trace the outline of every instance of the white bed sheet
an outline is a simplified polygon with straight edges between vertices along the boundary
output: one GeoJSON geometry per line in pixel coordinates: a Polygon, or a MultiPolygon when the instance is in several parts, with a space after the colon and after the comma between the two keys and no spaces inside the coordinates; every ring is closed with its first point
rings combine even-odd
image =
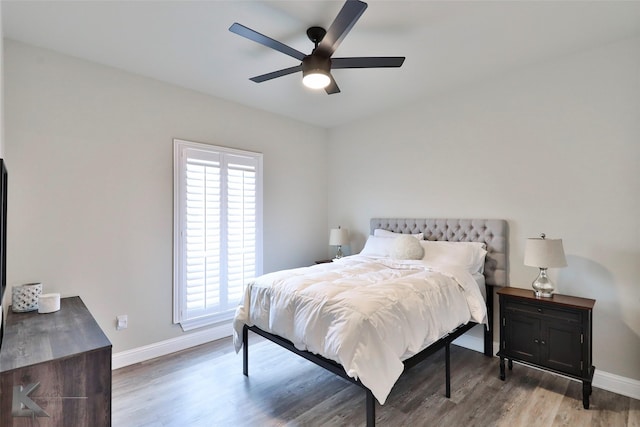
{"type": "Polygon", "coordinates": [[[233,324],[235,350],[239,351],[242,345],[242,330],[245,323],[290,340],[299,349],[309,351],[340,363],[350,377],[360,379],[382,405],[404,368],[402,362],[447,334],[460,325],[472,321],[486,324],[486,306],[477,282],[468,272],[447,267],[429,266],[420,261],[402,261],[354,255],[329,263],[271,273],[258,278],[247,286],[242,302],[237,309],[233,324]]]}
{"type": "Polygon", "coordinates": [[[475,280],[478,286],[484,300],[486,303],[486,287],[485,282],[486,284],[486,279],[484,275],[480,273],[474,273],[476,274],[472,274],[473,279],[475,280]]]}

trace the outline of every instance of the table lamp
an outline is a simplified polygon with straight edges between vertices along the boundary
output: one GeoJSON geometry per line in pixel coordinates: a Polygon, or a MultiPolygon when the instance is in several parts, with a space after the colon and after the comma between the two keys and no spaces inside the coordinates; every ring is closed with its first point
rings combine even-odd
{"type": "Polygon", "coordinates": [[[343,257],[341,246],[349,244],[349,235],[347,229],[342,229],[339,225],[338,228],[331,229],[330,234],[329,245],[338,247],[336,257],[334,258],[338,259],[343,257]]]}
{"type": "Polygon", "coordinates": [[[538,238],[529,238],[526,242],[524,260],[525,265],[539,268],[539,274],[532,283],[532,288],[534,289],[536,297],[551,297],[555,287],[547,275],[547,268],[565,267],[567,264],[563,248],[562,239],[547,239],[544,233],[538,238]]]}

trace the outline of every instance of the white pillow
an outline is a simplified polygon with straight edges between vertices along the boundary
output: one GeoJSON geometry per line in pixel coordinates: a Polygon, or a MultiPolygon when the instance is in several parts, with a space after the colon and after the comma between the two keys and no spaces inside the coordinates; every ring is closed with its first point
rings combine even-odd
{"type": "Polygon", "coordinates": [[[391,258],[401,260],[421,260],[425,251],[418,240],[410,235],[403,234],[392,240],[394,240],[390,253],[391,258]]]}
{"type": "Polygon", "coordinates": [[[377,257],[389,257],[391,249],[395,240],[387,237],[383,237],[375,236],[370,235],[367,240],[364,247],[360,253],[360,255],[370,256],[377,257]]]}
{"type": "Polygon", "coordinates": [[[472,274],[483,272],[486,253],[485,244],[480,242],[459,242],[437,241],[421,241],[420,243],[425,251],[422,260],[432,265],[459,266],[464,268],[472,274]]]}
{"type": "MultiPolygon", "coordinates": [[[[383,237],[396,237],[401,235],[405,235],[402,233],[396,233],[388,230],[380,229],[374,229],[374,236],[383,237]]],[[[417,233],[415,234],[411,234],[411,237],[412,236],[419,240],[423,240],[424,238],[424,234],[422,233],[417,233]]]]}

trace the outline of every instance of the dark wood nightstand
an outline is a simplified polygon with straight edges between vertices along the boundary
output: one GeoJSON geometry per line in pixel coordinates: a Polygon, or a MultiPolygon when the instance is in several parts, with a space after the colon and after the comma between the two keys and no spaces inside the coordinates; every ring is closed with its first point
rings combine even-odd
{"type": "Polygon", "coordinates": [[[330,259],[326,259],[324,260],[319,260],[315,261],[315,265],[316,264],[330,263],[334,260],[330,259]]]}
{"type": "Polygon", "coordinates": [[[591,386],[595,369],[592,365],[592,311],[596,300],[556,294],[549,298],[537,298],[532,290],[508,287],[498,290],[500,309],[500,350],[497,354],[500,358],[500,379],[505,380],[505,359],[508,359],[508,368],[512,370],[514,360],[579,380],[583,382],[583,407],[589,409],[589,397],[592,390],[591,386]]]}

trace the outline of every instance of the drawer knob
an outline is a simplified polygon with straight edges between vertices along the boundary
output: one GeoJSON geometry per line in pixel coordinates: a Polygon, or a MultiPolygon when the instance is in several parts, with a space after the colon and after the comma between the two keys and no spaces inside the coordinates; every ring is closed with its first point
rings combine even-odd
{"type": "Polygon", "coordinates": [[[534,343],[538,344],[539,342],[539,340],[538,339],[534,339],[534,343]]]}
{"type": "Polygon", "coordinates": [[[542,311],[542,308],[537,308],[537,312],[542,313],[543,309],[542,311]]]}
{"type": "Polygon", "coordinates": [[[541,342],[542,345],[546,345],[546,343],[543,339],[541,342]]]}

